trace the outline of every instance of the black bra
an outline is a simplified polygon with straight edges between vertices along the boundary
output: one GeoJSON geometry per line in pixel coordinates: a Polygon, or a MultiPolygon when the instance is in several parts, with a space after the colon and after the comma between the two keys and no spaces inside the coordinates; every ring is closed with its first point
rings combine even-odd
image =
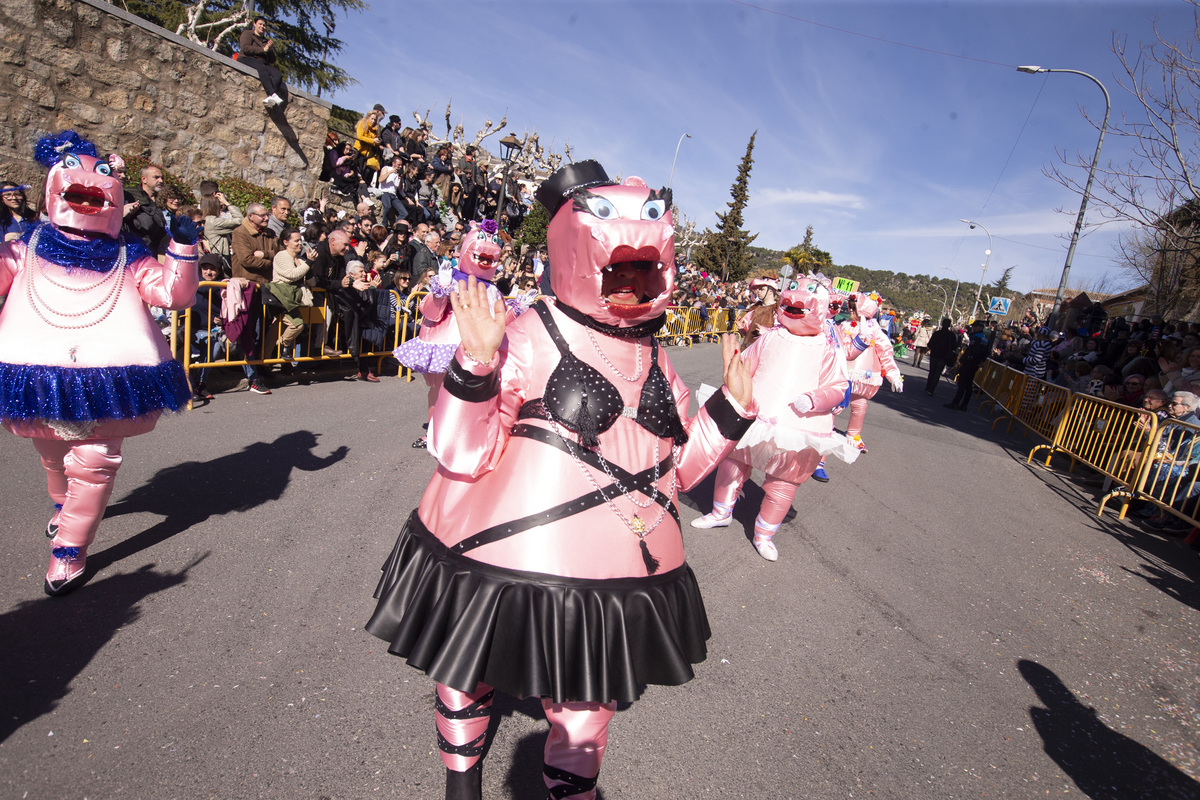
{"type": "Polygon", "coordinates": [[[636,415],[625,414],[625,405],[616,387],[593,367],[574,356],[545,303],[539,303],[534,306],[551,338],[560,352],[560,360],[550,376],[543,397],[528,401],[519,410],[518,419],[534,418],[549,419],[579,435],[582,446],[593,448],[598,446],[598,435],[612,427],[618,417],[625,415],[630,416],[641,426],[658,437],[671,438],[675,444],[682,445],[689,439],[679,416],[671,387],[657,361],[658,346],[657,339],[651,338],[651,365],[642,388],[636,415]]]}

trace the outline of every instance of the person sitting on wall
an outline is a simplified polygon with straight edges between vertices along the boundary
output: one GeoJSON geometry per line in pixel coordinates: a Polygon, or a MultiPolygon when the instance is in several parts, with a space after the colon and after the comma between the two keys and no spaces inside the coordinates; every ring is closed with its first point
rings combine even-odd
{"type": "Polygon", "coordinates": [[[262,103],[269,109],[285,105],[288,101],[288,93],[282,74],[274,65],[277,55],[274,41],[266,37],[267,22],[264,17],[259,16],[254,19],[251,27],[243,30],[239,38],[239,62],[257,71],[261,82],[267,94],[262,103]]]}

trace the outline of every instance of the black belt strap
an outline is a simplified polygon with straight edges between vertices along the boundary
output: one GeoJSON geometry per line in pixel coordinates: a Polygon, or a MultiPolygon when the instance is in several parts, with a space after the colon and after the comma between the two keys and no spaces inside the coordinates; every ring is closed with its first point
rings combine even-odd
{"type": "MultiPolygon", "coordinates": [[[[460,554],[523,532],[573,515],[605,503],[610,494],[599,489],[529,516],[490,527],[463,540],[449,549],[453,552],[460,554]]],[[[629,491],[639,491],[653,498],[679,524],[678,510],[670,496],[661,491],[654,493],[653,484],[655,473],[661,476],[673,466],[673,454],[669,453],[658,465],[634,474],[608,461],[608,467],[615,478],[629,491]]],[[[596,470],[604,470],[599,455],[579,446],[570,447],[555,432],[536,426],[518,424],[511,430],[511,436],[530,438],[548,444],[576,457],[596,470]]],[[[614,489],[613,484],[609,484],[604,490],[614,489]]]]}
{"type": "Polygon", "coordinates": [[[545,778],[562,782],[564,783],[549,790],[551,800],[560,800],[571,795],[581,794],[590,791],[596,787],[598,777],[588,778],[548,765],[544,765],[543,770],[545,778]]]}

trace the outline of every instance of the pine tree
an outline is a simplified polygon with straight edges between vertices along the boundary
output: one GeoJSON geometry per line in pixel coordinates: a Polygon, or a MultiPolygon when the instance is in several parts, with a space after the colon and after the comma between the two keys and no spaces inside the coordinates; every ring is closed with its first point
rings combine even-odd
{"type": "Polygon", "coordinates": [[[519,229],[514,239],[514,243],[519,247],[526,247],[533,248],[544,247],[546,243],[546,236],[550,219],[547,209],[539,202],[535,202],[530,212],[525,216],[519,229]]]}
{"type": "Polygon", "coordinates": [[[1009,285],[1015,266],[1010,266],[1004,270],[1000,276],[996,281],[992,290],[992,295],[1000,297],[1006,297],[1009,290],[1009,285]]]}
{"type": "Polygon", "coordinates": [[[258,15],[268,19],[269,37],[277,42],[276,65],[288,83],[320,94],[357,83],[350,75],[329,60],[342,49],[343,41],[333,36],[338,13],[368,9],[367,0],[125,0],[121,4],[127,11],[225,55],[232,55],[238,35],[258,15]]]}
{"type": "Polygon", "coordinates": [[[750,138],[736,178],[731,188],[731,199],[726,213],[717,213],[718,224],[716,230],[706,229],[703,244],[696,252],[693,259],[698,268],[712,275],[720,275],[724,281],[740,280],[747,275],[752,265],[748,252],[749,245],[757,238],[757,234],[752,235],[742,228],[744,221],[744,210],[748,200],[748,183],[753,161],[752,154],[757,134],[756,130],[750,138]]]}
{"type": "Polygon", "coordinates": [[[793,247],[783,255],[784,260],[788,263],[800,274],[810,274],[823,271],[833,266],[831,255],[828,251],[821,250],[815,246],[813,226],[809,225],[806,229],[805,237],[802,243],[793,247]]]}

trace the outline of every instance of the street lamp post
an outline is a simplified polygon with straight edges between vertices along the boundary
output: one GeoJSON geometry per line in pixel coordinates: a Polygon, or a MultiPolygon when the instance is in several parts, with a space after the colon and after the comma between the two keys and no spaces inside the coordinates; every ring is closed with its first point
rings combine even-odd
{"type": "Polygon", "coordinates": [[[956,278],[956,285],[950,307],[952,317],[954,316],[960,280],[955,271],[945,266],[939,266],[940,269],[943,269],[951,273],[956,278]]]}
{"type": "Polygon", "coordinates": [[[1053,328],[1057,326],[1057,319],[1064,297],[1074,253],[1083,225],[1087,206],[1104,138],[1111,109],[1111,99],[1106,87],[1094,76],[1080,70],[1043,68],[1038,66],[1019,66],[1018,71],[1029,74],[1048,73],[1069,73],[1083,76],[1093,81],[1103,92],[1106,103],[1106,109],[1088,178],[1083,193],[1081,203],[1071,238],[1053,308],[1047,324],[1053,328]]]}
{"type": "Polygon", "coordinates": [[[687,133],[683,133],[677,142],[677,146],[674,157],[667,188],[670,189],[673,182],[673,175],[679,152],[680,146],[684,138],[692,138],[691,134],[687,133]]]}
{"type": "Polygon", "coordinates": [[[498,141],[503,150],[502,159],[505,165],[505,174],[501,184],[501,190],[495,216],[495,220],[499,225],[506,200],[506,187],[509,179],[511,166],[510,162],[513,152],[523,147],[523,143],[511,133],[498,141]]]}
{"type": "Polygon", "coordinates": [[[972,230],[977,226],[984,230],[988,236],[989,242],[988,248],[985,252],[985,262],[982,266],[981,280],[977,289],[977,293],[971,314],[975,320],[980,302],[980,298],[983,284],[988,266],[990,262],[990,256],[992,252],[992,237],[989,230],[979,222],[965,219],[961,219],[958,221],[968,224],[972,230]]]}
{"type": "Polygon", "coordinates": [[[939,320],[939,325],[942,318],[945,318],[946,314],[946,309],[947,305],[948,295],[944,287],[939,284],[935,284],[935,287],[940,289],[943,293],[944,297],[943,306],[943,312],[939,320]]]}

